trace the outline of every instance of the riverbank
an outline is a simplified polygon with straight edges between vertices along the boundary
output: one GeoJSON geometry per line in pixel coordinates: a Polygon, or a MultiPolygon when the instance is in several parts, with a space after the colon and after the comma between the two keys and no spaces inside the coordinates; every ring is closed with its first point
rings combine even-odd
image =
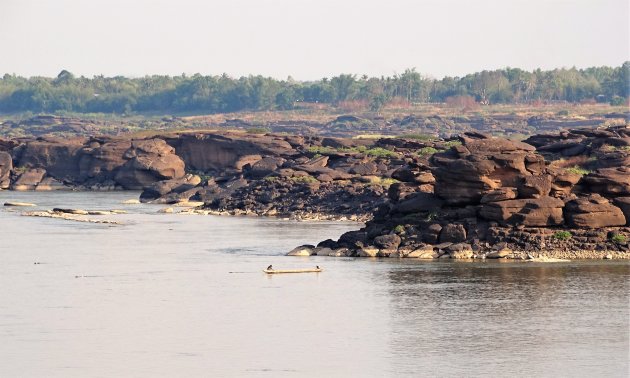
{"type": "Polygon", "coordinates": [[[172,133],[140,139],[120,137],[99,137],[64,139],[48,137],[2,141],[0,155],[0,184],[6,189],[43,191],[76,189],[103,190],[138,189],[140,202],[164,205],[164,212],[205,215],[262,216],[299,220],[345,220],[366,222],[361,230],[349,232],[328,247],[332,249],[346,248],[349,256],[401,256],[431,245],[438,257],[464,258],[506,249],[528,253],[540,251],[628,251],[630,234],[630,129],[626,125],[601,128],[582,128],[532,136],[523,142],[496,137],[476,131],[445,139],[401,138],[358,139],[292,135],[229,133],[172,133]],[[177,211],[177,206],[187,206],[186,210],[177,211]]]}

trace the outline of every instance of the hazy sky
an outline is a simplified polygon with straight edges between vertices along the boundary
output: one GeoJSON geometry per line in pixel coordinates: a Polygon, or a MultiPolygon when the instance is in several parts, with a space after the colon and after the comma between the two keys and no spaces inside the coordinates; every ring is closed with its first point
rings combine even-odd
{"type": "Polygon", "coordinates": [[[95,74],[137,76],[148,74],[220,74],[224,72],[234,76],[253,74],[285,78],[289,75],[301,80],[318,79],[342,73],[390,75],[414,66],[419,72],[438,78],[509,66],[528,69],[604,65],[616,66],[630,59],[629,22],[630,14],[628,0],[362,0],[153,0],[0,0],[0,73],[54,76],[64,68],[78,75],[91,76],[95,74]]]}

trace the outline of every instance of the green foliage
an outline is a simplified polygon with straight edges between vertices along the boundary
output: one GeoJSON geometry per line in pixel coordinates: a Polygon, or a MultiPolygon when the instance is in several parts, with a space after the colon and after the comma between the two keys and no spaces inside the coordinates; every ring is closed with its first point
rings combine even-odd
{"type": "Polygon", "coordinates": [[[386,177],[374,177],[370,179],[370,184],[372,185],[376,185],[381,186],[385,188],[389,188],[392,184],[398,183],[399,181],[395,179],[386,177]]]}
{"type": "Polygon", "coordinates": [[[367,155],[377,157],[384,157],[395,158],[399,157],[398,153],[386,149],[381,147],[376,147],[374,148],[368,149],[363,152],[367,155]]]}
{"type": "Polygon", "coordinates": [[[386,103],[387,101],[387,96],[384,94],[379,94],[375,96],[374,96],[370,102],[370,110],[376,112],[380,111],[386,103]]]}
{"type": "Polygon", "coordinates": [[[615,106],[622,106],[626,104],[627,103],[627,99],[623,97],[619,96],[614,96],[610,101],[610,105],[615,106]]]}
{"type": "Polygon", "coordinates": [[[440,151],[440,150],[437,149],[433,147],[424,147],[419,150],[418,150],[417,154],[421,156],[427,156],[432,155],[440,151]]]}
{"type": "Polygon", "coordinates": [[[615,234],[611,237],[611,241],[617,244],[625,244],[627,240],[626,236],[621,234],[615,234]]]}
{"type": "Polygon", "coordinates": [[[568,168],[565,169],[566,171],[567,172],[580,175],[583,176],[588,174],[592,172],[591,171],[575,165],[575,166],[568,168]]]}
{"type": "Polygon", "coordinates": [[[311,176],[295,176],[290,178],[292,182],[299,183],[309,184],[312,183],[318,183],[319,181],[315,178],[311,176]]]}
{"type": "Polygon", "coordinates": [[[571,238],[572,236],[572,234],[568,231],[558,231],[552,236],[554,239],[561,240],[567,240],[571,238]]]}
{"type": "Polygon", "coordinates": [[[246,133],[251,134],[265,134],[271,132],[271,130],[267,128],[259,127],[251,127],[253,128],[248,128],[246,131],[246,133]]]}
{"type": "Polygon", "coordinates": [[[431,211],[433,212],[429,212],[426,217],[426,221],[431,221],[437,218],[438,214],[436,211],[431,211]]]}
{"type": "Polygon", "coordinates": [[[444,145],[447,149],[448,148],[456,146],[462,145],[462,142],[458,140],[451,140],[453,141],[448,141],[444,143],[444,145]]]}
{"type": "Polygon", "coordinates": [[[405,232],[405,228],[404,225],[397,225],[393,230],[393,232],[397,234],[401,234],[405,232]]]}
{"type": "Polygon", "coordinates": [[[132,112],[187,112],[214,113],[253,110],[292,109],[300,102],[337,103],[357,100],[368,101],[372,110],[379,111],[389,99],[396,98],[415,103],[442,102],[455,96],[471,98],[477,103],[520,103],[534,101],[563,101],[576,102],[595,99],[599,102],[608,102],[614,105],[624,105],[629,95],[630,60],[617,67],[600,67],[526,71],[514,68],[478,72],[461,77],[445,77],[439,80],[426,77],[412,69],[405,70],[402,74],[386,77],[363,77],[359,79],[353,74],[345,74],[310,82],[299,82],[252,75],[235,78],[226,75],[204,76],[199,74],[174,76],[155,75],[136,78],[95,76],[91,78],[77,77],[64,69],[55,79],[38,76],[29,78],[6,74],[0,78],[0,111],[13,113],[18,112],[50,113],[61,112],[128,114],[132,112]]]}
{"type": "Polygon", "coordinates": [[[327,155],[334,154],[338,152],[339,151],[335,149],[330,147],[324,146],[311,146],[306,149],[306,150],[311,153],[318,155],[327,155]]]}
{"type": "Polygon", "coordinates": [[[278,177],[274,176],[265,176],[263,180],[267,182],[273,182],[277,181],[278,177]]]}
{"type": "Polygon", "coordinates": [[[13,167],[13,173],[18,174],[18,175],[24,173],[28,170],[28,167],[20,166],[18,167],[13,167]]]}

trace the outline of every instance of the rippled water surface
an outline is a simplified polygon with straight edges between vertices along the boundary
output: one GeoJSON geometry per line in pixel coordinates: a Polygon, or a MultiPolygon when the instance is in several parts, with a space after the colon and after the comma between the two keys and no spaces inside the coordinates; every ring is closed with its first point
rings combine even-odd
{"type": "Polygon", "coordinates": [[[282,256],[296,245],[335,237],[359,225],[350,223],[301,223],[259,218],[192,216],[155,213],[160,206],[120,204],[137,193],[26,193],[0,192],[0,202],[14,200],[33,202],[46,209],[54,206],[95,209],[123,208],[130,214],[101,217],[118,220],[125,225],[84,224],[61,220],[19,216],[24,209],[0,209],[0,376],[9,377],[302,376],[415,376],[624,377],[628,375],[630,265],[625,262],[598,261],[545,264],[515,262],[434,262],[392,259],[300,258],[282,256]],[[278,268],[324,267],[324,273],[266,276],[260,270],[271,264],[278,268]]]}

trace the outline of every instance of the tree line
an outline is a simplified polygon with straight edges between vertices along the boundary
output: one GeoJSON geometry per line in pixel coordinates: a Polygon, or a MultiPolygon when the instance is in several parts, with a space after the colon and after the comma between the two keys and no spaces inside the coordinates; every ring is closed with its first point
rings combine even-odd
{"type": "Polygon", "coordinates": [[[482,104],[501,103],[529,103],[537,101],[604,102],[623,105],[629,97],[630,60],[617,67],[600,67],[526,71],[518,68],[509,68],[474,73],[461,77],[429,78],[412,69],[407,69],[403,73],[391,76],[373,77],[344,74],[316,81],[300,82],[292,79],[282,80],[260,76],[234,78],[227,75],[213,76],[194,75],[168,76],[156,75],[137,78],[95,76],[91,78],[77,77],[64,69],[57,77],[24,77],[6,74],[0,80],[0,112],[8,113],[29,111],[34,113],[51,112],[108,113],[155,112],[188,112],[215,113],[245,110],[288,110],[300,102],[340,104],[340,102],[359,100],[367,102],[374,111],[393,100],[403,100],[411,103],[446,102],[453,98],[466,97],[482,104]]]}

